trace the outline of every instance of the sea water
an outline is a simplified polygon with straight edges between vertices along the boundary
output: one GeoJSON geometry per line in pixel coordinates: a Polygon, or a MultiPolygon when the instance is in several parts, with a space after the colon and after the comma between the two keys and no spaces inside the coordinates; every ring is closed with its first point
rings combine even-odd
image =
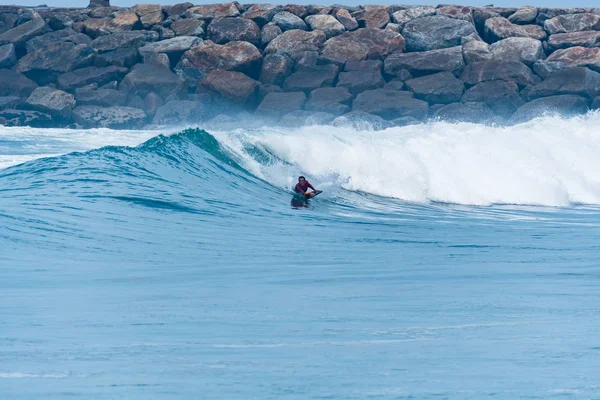
{"type": "Polygon", "coordinates": [[[377,131],[314,126],[297,129],[171,129],[160,132],[49,130],[0,127],[0,398],[5,399],[435,399],[600,398],[600,114],[573,119],[548,117],[512,127],[435,123],[377,131]],[[301,173],[323,193],[304,207],[291,207],[291,187],[301,173]]]}

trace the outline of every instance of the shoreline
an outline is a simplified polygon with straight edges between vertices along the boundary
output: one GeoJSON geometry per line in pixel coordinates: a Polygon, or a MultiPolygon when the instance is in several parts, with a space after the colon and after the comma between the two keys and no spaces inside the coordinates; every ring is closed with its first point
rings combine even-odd
{"type": "Polygon", "coordinates": [[[159,126],[245,124],[251,121],[290,127],[318,124],[340,126],[371,126],[376,129],[414,124],[434,120],[475,122],[498,125],[520,123],[551,112],[569,116],[600,108],[600,8],[551,8],[531,7],[509,8],[453,6],[315,6],[224,3],[208,5],[179,4],[112,7],[104,0],[93,0],[88,8],[67,8],[0,6],[0,125],[71,128],[153,129],[159,126]]]}

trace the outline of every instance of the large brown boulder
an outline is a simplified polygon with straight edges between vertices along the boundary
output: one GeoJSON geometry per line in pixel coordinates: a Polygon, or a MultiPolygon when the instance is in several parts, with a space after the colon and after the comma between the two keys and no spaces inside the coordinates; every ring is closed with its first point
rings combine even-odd
{"type": "Polygon", "coordinates": [[[273,84],[281,87],[286,78],[292,73],[293,63],[291,59],[284,54],[274,53],[276,54],[268,54],[263,61],[259,80],[265,84],[273,84]]]}
{"type": "Polygon", "coordinates": [[[479,83],[465,92],[461,100],[466,103],[484,103],[497,115],[505,117],[512,115],[524,102],[519,94],[519,88],[515,82],[500,80],[492,80],[479,83]]]}
{"type": "Polygon", "coordinates": [[[170,95],[180,93],[186,89],[185,83],[184,79],[176,75],[168,69],[149,64],[137,64],[131,70],[123,79],[120,84],[119,89],[128,93],[132,96],[138,95],[142,98],[152,91],[158,94],[163,98],[167,98],[170,95]]]}
{"type": "Polygon", "coordinates": [[[367,28],[372,28],[383,29],[390,21],[390,17],[387,6],[371,5],[365,5],[363,9],[357,12],[352,14],[352,15],[356,20],[359,24],[360,27],[367,28]]]}
{"type": "Polygon", "coordinates": [[[68,42],[64,42],[51,45],[26,55],[17,62],[15,70],[24,74],[38,83],[42,85],[52,82],[61,74],[80,68],[91,65],[97,53],[93,47],[84,44],[78,45],[68,42]]]}
{"type": "Polygon", "coordinates": [[[600,94],[600,73],[591,70],[587,68],[580,67],[576,68],[571,68],[560,70],[550,74],[545,80],[532,87],[526,92],[529,99],[551,96],[561,94],[570,94],[589,97],[589,99],[593,99],[600,94]]]}
{"type": "Polygon", "coordinates": [[[444,5],[446,6],[441,6],[436,9],[436,15],[440,15],[462,20],[467,21],[474,24],[473,14],[472,12],[472,8],[467,6],[453,5],[444,5]]]}
{"type": "Polygon", "coordinates": [[[320,31],[314,31],[308,32],[301,30],[290,30],[283,33],[270,42],[265,49],[265,54],[280,52],[293,57],[294,54],[306,51],[319,51],[326,39],[326,37],[324,33],[320,31]]]}
{"type": "Polygon", "coordinates": [[[258,24],[259,26],[263,26],[271,21],[273,17],[277,12],[281,11],[281,7],[276,5],[268,4],[253,4],[243,13],[242,17],[252,20],[258,24]]]}
{"type": "Polygon", "coordinates": [[[527,121],[539,117],[556,114],[567,116],[584,114],[589,110],[588,101],[586,98],[574,95],[559,95],[535,99],[521,106],[513,115],[511,119],[512,123],[518,123],[527,121]]]}
{"type": "Polygon", "coordinates": [[[264,48],[272,41],[280,35],[282,34],[282,30],[276,25],[272,23],[268,23],[262,27],[260,45],[264,48]]]}
{"type": "Polygon", "coordinates": [[[71,91],[79,87],[94,83],[100,86],[112,81],[119,81],[127,74],[128,70],[127,68],[114,66],[102,67],[94,67],[92,66],[79,69],[60,75],[57,81],[60,88],[64,90],[71,91]]]}
{"type": "Polygon", "coordinates": [[[49,114],[55,118],[64,119],[70,118],[72,110],[76,103],[73,95],[50,87],[39,87],[34,90],[26,101],[26,106],[31,109],[49,114]]]}
{"type": "Polygon", "coordinates": [[[260,43],[260,35],[261,31],[258,25],[250,19],[242,18],[216,18],[209,24],[207,32],[208,39],[209,39],[218,44],[224,44],[233,41],[246,41],[258,46],[260,43]]]}
{"type": "Polygon", "coordinates": [[[164,20],[164,16],[162,11],[162,7],[158,4],[138,4],[131,8],[137,15],[144,29],[148,29],[155,25],[161,24],[164,20]]]}
{"type": "Polygon", "coordinates": [[[262,61],[262,57],[260,52],[255,46],[250,43],[241,41],[231,42],[224,45],[219,45],[209,41],[204,41],[186,52],[183,56],[185,58],[200,71],[207,73],[213,70],[222,70],[243,72],[252,75],[258,75],[262,61]]]}
{"type": "Polygon", "coordinates": [[[251,102],[256,94],[259,83],[242,73],[233,71],[216,70],[212,70],[198,83],[199,91],[203,88],[207,88],[213,92],[216,93],[224,98],[240,104],[251,102]]]}
{"type": "Polygon", "coordinates": [[[195,6],[187,9],[185,14],[188,18],[203,19],[209,19],[229,17],[236,17],[240,15],[239,9],[235,3],[231,2],[232,3],[211,4],[195,6]]]}
{"type": "Polygon", "coordinates": [[[206,23],[204,20],[188,19],[180,19],[172,23],[170,27],[174,32],[178,36],[190,36],[203,37],[205,33],[205,27],[206,23]]]}
{"type": "Polygon", "coordinates": [[[332,64],[309,67],[305,66],[297,69],[293,74],[285,79],[283,86],[284,90],[290,92],[297,92],[302,91],[309,92],[317,88],[328,86],[333,86],[338,73],[338,67],[332,64]]]}
{"type": "Polygon", "coordinates": [[[600,15],[589,13],[582,13],[580,14],[570,14],[562,15],[549,19],[544,22],[544,29],[550,34],[575,32],[582,31],[595,30],[600,29],[600,15]]]}
{"type": "Polygon", "coordinates": [[[302,110],[307,100],[306,94],[302,92],[271,92],[264,98],[256,110],[256,115],[260,117],[279,120],[284,115],[298,110],[302,110]]]}
{"type": "Polygon", "coordinates": [[[471,36],[463,38],[462,43],[462,51],[465,63],[468,64],[476,62],[487,61],[492,59],[492,54],[490,50],[490,46],[485,42],[481,40],[478,36],[472,35],[471,36]]]}
{"type": "Polygon", "coordinates": [[[600,48],[588,48],[577,46],[566,49],[554,51],[547,59],[547,61],[553,61],[562,62],[567,67],[587,67],[600,72],[600,48]]]}
{"type": "Polygon", "coordinates": [[[460,45],[462,37],[468,36],[476,33],[474,25],[469,22],[457,19],[439,15],[419,18],[407,22],[402,31],[403,36],[406,41],[406,49],[411,52],[432,50],[452,47],[460,45]]]}
{"type": "Polygon", "coordinates": [[[384,66],[385,73],[392,76],[397,76],[405,71],[408,71],[413,74],[418,74],[431,73],[445,71],[460,71],[464,66],[463,54],[461,45],[456,47],[429,51],[397,54],[392,54],[385,59],[384,66]]]}
{"type": "Polygon", "coordinates": [[[383,89],[376,89],[374,90],[366,91],[358,95],[353,103],[352,110],[376,115],[388,120],[409,116],[419,119],[425,117],[428,113],[429,107],[427,102],[413,98],[404,94],[400,91],[383,89]]]}
{"type": "Polygon", "coordinates": [[[577,32],[554,34],[549,37],[547,44],[548,50],[551,52],[561,49],[565,49],[578,46],[581,47],[596,47],[600,42],[600,32],[596,31],[584,31],[582,32],[577,32]]]}
{"type": "Polygon", "coordinates": [[[516,82],[522,88],[528,85],[537,84],[541,79],[533,73],[531,69],[521,62],[509,62],[487,61],[467,65],[462,73],[461,78],[465,83],[472,86],[482,82],[494,80],[502,80],[516,82]]]}
{"type": "Polygon", "coordinates": [[[490,18],[485,21],[484,30],[484,38],[487,43],[492,43],[511,37],[529,37],[529,33],[522,26],[511,23],[508,19],[501,17],[493,17],[495,18],[490,18]]]}
{"type": "Polygon", "coordinates": [[[348,10],[341,8],[337,10],[333,14],[338,21],[343,25],[346,30],[351,31],[357,29],[359,25],[355,18],[352,16],[348,10]]]}
{"type": "Polygon", "coordinates": [[[27,97],[37,88],[37,84],[22,74],[9,69],[0,69],[0,96],[8,96],[27,97]]]}
{"type": "Polygon", "coordinates": [[[519,7],[517,11],[513,14],[509,16],[508,20],[512,23],[521,25],[525,25],[535,23],[536,18],[538,14],[538,10],[536,7],[527,6],[523,7],[519,7]]]}
{"type": "Polygon", "coordinates": [[[512,37],[496,42],[490,46],[490,51],[493,59],[500,61],[518,61],[530,66],[539,60],[545,58],[545,54],[541,42],[537,40],[529,38],[512,37]]]}
{"type": "Polygon", "coordinates": [[[463,95],[464,89],[464,83],[449,72],[441,72],[436,74],[424,76],[406,81],[405,83],[409,90],[413,92],[416,98],[432,103],[450,103],[459,101],[463,95]]]}
{"type": "Polygon", "coordinates": [[[325,42],[324,48],[322,54],[323,58],[335,63],[342,64],[351,61],[359,61],[367,59],[381,59],[393,53],[399,53],[403,51],[405,46],[404,37],[400,34],[386,29],[364,28],[351,32],[347,32],[339,36],[331,38],[325,42]]]}

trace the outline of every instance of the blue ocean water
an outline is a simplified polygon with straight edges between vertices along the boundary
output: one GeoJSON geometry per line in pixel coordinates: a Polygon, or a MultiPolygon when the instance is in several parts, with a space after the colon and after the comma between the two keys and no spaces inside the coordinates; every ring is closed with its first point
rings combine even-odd
{"type": "Polygon", "coordinates": [[[319,127],[297,129],[177,130],[163,132],[66,131],[7,128],[0,129],[0,397],[4,399],[167,399],[499,399],[600,398],[600,157],[600,117],[592,114],[576,119],[545,118],[511,128],[435,123],[378,132],[319,127]],[[300,173],[325,192],[305,207],[292,207],[290,187],[300,173]]]}

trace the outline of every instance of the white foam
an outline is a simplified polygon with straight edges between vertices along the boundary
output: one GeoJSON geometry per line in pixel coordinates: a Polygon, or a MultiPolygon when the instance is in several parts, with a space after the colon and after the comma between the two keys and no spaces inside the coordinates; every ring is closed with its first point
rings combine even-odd
{"type": "Polygon", "coordinates": [[[546,117],[511,127],[494,127],[464,123],[454,124],[441,122],[377,131],[357,131],[346,128],[317,126],[286,130],[270,128],[257,132],[218,132],[214,135],[234,153],[250,171],[278,186],[289,188],[298,173],[305,173],[321,187],[325,181],[346,189],[417,202],[431,201],[475,205],[502,204],[518,204],[564,206],[573,203],[600,204],[600,114],[591,113],[586,116],[570,119],[546,117]],[[244,151],[244,144],[260,145],[275,155],[284,162],[265,165],[256,161],[244,151]]]}

